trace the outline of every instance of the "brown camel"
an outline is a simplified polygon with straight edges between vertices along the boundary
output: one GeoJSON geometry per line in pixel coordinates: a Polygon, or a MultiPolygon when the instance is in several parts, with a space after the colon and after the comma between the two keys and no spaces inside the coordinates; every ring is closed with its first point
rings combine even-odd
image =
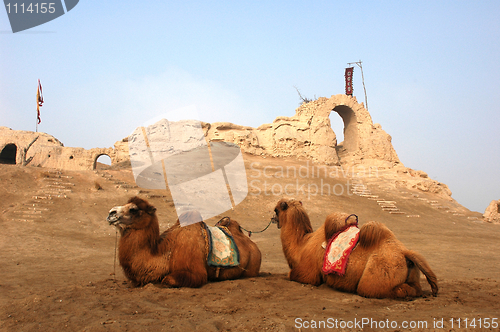
{"type": "Polygon", "coordinates": [[[205,224],[201,222],[181,227],[178,219],[175,225],[160,235],[159,226],[155,208],[146,201],[138,197],[132,197],[126,205],[112,208],[107,218],[110,225],[114,225],[120,230],[119,253],[119,261],[127,278],[137,286],[149,283],[161,283],[168,286],[177,287],[201,287],[210,280],[224,280],[258,276],[261,263],[261,254],[257,246],[241,232],[239,224],[235,220],[220,221],[231,231],[239,252],[239,266],[224,268],[209,267],[207,263],[208,248],[206,236],[205,224]]]}
{"type": "Polygon", "coordinates": [[[313,232],[310,220],[300,201],[282,199],[277,203],[273,220],[281,231],[281,236],[283,251],[291,270],[289,274],[290,280],[313,285],[319,285],[324,282],[330,287],[343,291],[355,293],[364,297],[383,298],[394,298],[417,297],[423,294],[420,284],[420,270],[424,273],[432,289],[432,293],[435,297],[438,291],[437,278],[423,257],[419,254],[406,248],[384,224],[370,220],[360,228],[358,243],[351,253],[343,276],[335,274],[323,274],[322,267],[325,250],[322,246],[323,242],[329,240],[334,234],[352,224],[357,224],[357,217],[342,213],[333,213],[327,216],[325,223],[317,230],[313,232]]]}

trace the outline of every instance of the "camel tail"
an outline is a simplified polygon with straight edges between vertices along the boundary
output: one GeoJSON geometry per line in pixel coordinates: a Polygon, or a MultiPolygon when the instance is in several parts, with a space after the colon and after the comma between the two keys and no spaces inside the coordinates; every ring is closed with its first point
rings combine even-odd
{"type": "Polygon", "coordinates": [[[431,269],[424,257],[415,251],[407,250],[405,253],[405,257],[409,260],[413,262],[425,276],[432,290],[432,295],[435,296],[437,295],[438,291],[437,277],[431,269]]]}

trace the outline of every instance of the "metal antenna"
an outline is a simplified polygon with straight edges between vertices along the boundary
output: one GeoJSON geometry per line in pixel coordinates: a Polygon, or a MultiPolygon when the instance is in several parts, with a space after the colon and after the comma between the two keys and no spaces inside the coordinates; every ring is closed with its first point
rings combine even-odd
{"type": "Polygon", "coordinates": [[[368,108],[367,99],[366,90],[364,80],[363,70],[362,66],[362,62],[361,60],[357,62],[352,62],[347,64],[350,66],[353,64],[355,64],[361,69],[362,81],[363,86],[364,90],[365,98],[365,107],[368,112],[368,108]]]}

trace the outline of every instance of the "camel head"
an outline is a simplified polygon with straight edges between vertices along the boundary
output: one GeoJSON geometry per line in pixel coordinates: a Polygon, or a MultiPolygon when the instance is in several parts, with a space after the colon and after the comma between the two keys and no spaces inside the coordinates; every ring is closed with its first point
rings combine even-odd
{"type": "Polygon", "coordinates": [[[218,226],[222,226],[226,227],[231,230],[231,232],[239,231],[239,232],[243,233],[241,229],[241,227],[238,222],[228,217],[224,217],[215,224],[216,228],[218,226]]]}
{"type": "Polygon", "coordinates": [[[149,226],[153,217],[155,217],[156,208],[151,205],[146,201],[138,197],[132,197],[126,205],[113,207],[109,212],[107,219],[110,225],[112,225],[122,230],[124,230],[128,228],[139,229],[145,228],[149,226]]]}
{"type": "Polygon", "coordinates": [[[271,219],[273,223],[277,224],[277,228],[280,229],[283,225],[286,219],[285,214],[287,214],[289,208],[292,207],[300,207],[301,210],[302,208],[302,202],[291,199],[292,200],[282,199],[277,203],[277,204],[274,210],[275,214],[274,215],[271,219]]]}
{"type": "Polygon", "coordinates": [[[228,217],[224,217],[216,223],[215,226],[221,226],[228,227],[231,223],[231,219],[228,217]]]}

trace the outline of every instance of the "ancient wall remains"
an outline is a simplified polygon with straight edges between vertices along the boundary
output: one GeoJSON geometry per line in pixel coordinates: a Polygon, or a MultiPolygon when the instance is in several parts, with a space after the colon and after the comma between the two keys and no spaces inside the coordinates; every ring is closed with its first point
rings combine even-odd
{"type": "MultiPolygon", "coordinates": [[[[270,124],[264,124],[257,128],[248,127],[224,122],[202,124],[209,141],[223,141],[235,143],[245,152],[258,155],[268,155],[277,157],[292,156],[310,159],[317,163],[331,165],[383,162],[393,166],[400,162],[392,145],[390,136],[377,124],[373,124],[370,113],[353,97],[340,94],[327,98],[323,97],[303,105],[296,109],[294,117],[279,116],[270,124]],[[338,144],[336,136],[331,127],[330,118],[332,112],[338,114],[344,122],[344,142],[338,144]]],[[[10,163],[22,164],[31,157],[30,165],[72,170],[94,169],[97,158],[102,155],[108,155],[113,163],[129,160],[127,138],[117,142],[113,148],[96,148],[88,150],[81,148],[66,147],[51,135],[26,131],[14,131],[5,127],[0,127],[0,151],[5,162],[10,163]],[[38,138],[27,151],[28,146],[37,136],[38,138]]]]}
{"type": "Polygon", "coordinates": [[[5,127],[0,127],[0,162],[10,164],[15,164],[20,165],[27,164],[34,166],[70,170],[90,170],[95,169],[97,159],[102,155],[106,155],[110,157],[112,164],[123,161],[128,160],[128,149],[126,141],[121,141],[116,143],[114,148],[95,148],[88,150],[81,148],[65,147],[59,140],[52,136],[42,132],[20,131],[15,130],[5,127]]]}
{"type": "Polygon", "coordinates": [[[246,127],[227,123],[212,123],[206,136],[212,141],[221,140],[238,144],[242,150],[248,153],[261,155],[305,157],[321,164],[336,165],[350,163],[381,161],[394,165],[400,162],[391,142],[391,137],[383,130],[379,124],[373,124],[371,117],[363,104],[358,103],[355,97],[339,94],[327,99],[323,97],[303,105],[296,109],[294,116],[288,117],[282,116],[278,117],[270,124],[264,124],[257,128],[246,127]],[[344,141],[340,145],[331,127],[330,117],[332,112],[337,113],[342,119],[344,123],[344,141]]]}

